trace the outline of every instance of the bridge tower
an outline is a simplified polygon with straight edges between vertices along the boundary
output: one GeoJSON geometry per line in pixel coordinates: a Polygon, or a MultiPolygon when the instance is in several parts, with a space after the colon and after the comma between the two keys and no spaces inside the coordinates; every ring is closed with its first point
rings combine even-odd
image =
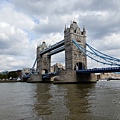
{"type": "Polygon", "coordinates": [[[48,53],[41,55],[40,56],[40,51],[42,51],[47,48],[47,46],[45,42],[44,41],[41,45],[37,46],[37,72],[41,74],[43,73],[47,73],[50,72],[51,60],[51,56],[46,55],[48,54],[48,53]]]}
{"type": "Polygon", "coordinates": [[[81,29],[80,31],[80,28],[78,26],[76,21],[73,21],[70,25],[70,27],[68,28],[65,27],[64,34],[64,38],[65,54],[65,64],[66,70],[64,71],[60,71],[59,74],[59,79],[57,79],[61,82],[62,81],[64,83],[79,83],[79,82],[81,83],[96,82],[96,77],[94,73],[84,73],[76,74],[76,70],[81,69],[87,69],[87,58],[83,53],[78,50],[72,41],[73,40],[75,41],[82,46],[86,51],[86,31],[84,26],[82,31],[81,29]]]}
{"type": "Polygon", "coordinates": [[[83,30],[82,32],[78,26],[76,21],[74,21],[70,24],[70,28],[66,28],[66,25],[65,28],[64,32],[65,48],[65,62],[66,70],[72,70],[83,69],[87,68],[87,59],[85,55],[81,52],[78,50],[77,49],[73,42],[71,41],[74,40],[78,43],[84,48],[86,49],[86,32],[84,27],[83,26],[83,30]]]}

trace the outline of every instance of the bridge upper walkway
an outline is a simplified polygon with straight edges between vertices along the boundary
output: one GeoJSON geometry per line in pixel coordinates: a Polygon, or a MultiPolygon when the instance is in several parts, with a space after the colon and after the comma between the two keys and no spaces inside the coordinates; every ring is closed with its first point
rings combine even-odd
{"type": "Polygon", "coordinates": [[[61,41],[47,48],[46,49],[40,52],[40,55],[46,54],[44,54],[50,52],[48,55],[52,55],[62,51],[65,49],[63,45],[64,45],[64,40],[61,41]],[[62,47],[61,47],[62,46],[62,47]],[[51,52],[50,52],[51,51],[51,52]]]}

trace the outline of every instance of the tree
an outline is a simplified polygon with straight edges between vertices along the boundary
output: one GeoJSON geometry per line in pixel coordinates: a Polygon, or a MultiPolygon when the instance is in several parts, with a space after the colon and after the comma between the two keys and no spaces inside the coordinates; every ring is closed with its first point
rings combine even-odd
{"type": "Polygon", "coordinates": [[[3,74],[0,74],[0,79],[3,79],[3,74]]]}
{"type": "Polygon", "coordinates": [[[18,77],[16,71],[10,71],[8,74],[8,78],[12,77],[13,78],[17,78],[18,77]]]}

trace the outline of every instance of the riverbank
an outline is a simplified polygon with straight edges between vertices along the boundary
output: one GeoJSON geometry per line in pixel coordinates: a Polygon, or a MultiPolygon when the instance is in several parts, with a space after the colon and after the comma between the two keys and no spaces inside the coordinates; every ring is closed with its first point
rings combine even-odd
{"type": "Polygon", "coordinates": [[[23,81],[0,81],[0,83],[14,83],[21,82],[25,82],[23,81]]]}

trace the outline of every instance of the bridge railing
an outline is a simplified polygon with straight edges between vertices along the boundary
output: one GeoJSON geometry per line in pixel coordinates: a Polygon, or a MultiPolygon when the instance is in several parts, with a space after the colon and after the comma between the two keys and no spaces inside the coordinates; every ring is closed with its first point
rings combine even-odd
{"type": "Polygon", "coordinates": [[[110,67],[106,68],[94,68],[90,69],[78,70],[75,72],[80,73],[100,73],[113,72],[120,72],[120,67],[110,67]]]}

